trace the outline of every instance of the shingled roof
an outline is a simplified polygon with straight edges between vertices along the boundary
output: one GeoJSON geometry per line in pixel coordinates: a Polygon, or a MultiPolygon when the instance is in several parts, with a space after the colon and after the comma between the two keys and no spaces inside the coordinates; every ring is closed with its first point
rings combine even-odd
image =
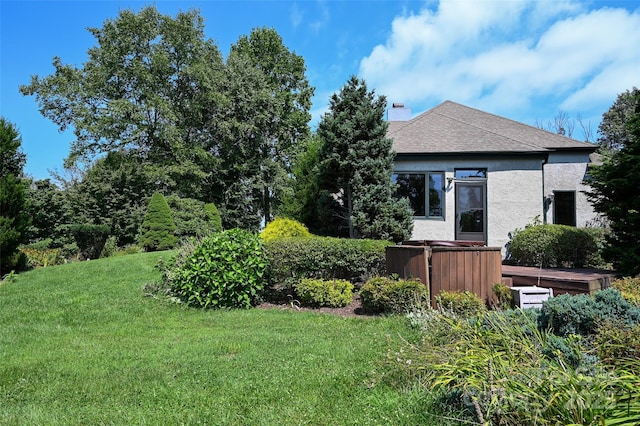
{"type": "Polygon", "coordinates": [[[436,107],[408,121],[390,121],[387,136],[393,139],[393,148],[397,154],[508,153],[542,153],[561,150],[595,151],[596,145],[579,141],[505,118],[449,101],[446,101],[436,107]]]}

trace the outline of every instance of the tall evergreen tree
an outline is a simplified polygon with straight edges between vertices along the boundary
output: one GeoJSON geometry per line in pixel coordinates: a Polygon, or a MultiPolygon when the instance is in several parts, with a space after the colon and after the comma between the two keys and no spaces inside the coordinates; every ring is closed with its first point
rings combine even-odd
{"type": "Polygon", "coordinates": [[[0,277],[14,267],[13,257],[19,244],[25,240],[29,219],[25,210],[27,199],[27,183],[23,176],[23,169],[26,159],[25,155],[20,151],[21,141],[19,133],[13,124],[0,116],[0,277]]]}
{"type": "Polygon", "coordinates": [[[617,98],[613,105],[604,113],[598,129],[599,136],[598,141],[603,152],[618,150],[628,144],[629,132],[626,126],[628,122],[635,113],[636,104],[636,100],[640,93],[639,88],[633,87],[632,89],[618,94],[617,98]]]}
{"type": "MultiPolygon", "coordinates": [[[[596,211],[604,214],[609,220],[612,233],[604,253],[605,259],[611,261],[619,273],[632,276],[640,274],[640,119],[640,92],[636,91],[632,98],[633,112],[628,114],[624,126],[625,133],[617,139],[621,144],[618,150],[606,155],[602,165],[592,167],[591,172],[593,179],[589,182],[593,189],[588,195],[596,211]]],[[[617,100],[612,109],[617,108],[617,100]]]]}
{"type": "Polygon", "coordinates": [[[151,198],[148,209],[141,227],[140,232],[139,245],[143,247],[146,251],[160,251],[174,248],[177,242],[177,238],[175,234],[176,228],[169,206],[164,196],[160,193],[156,191],[151,198]]]}
{"type": "Polygon", "coordinates": [[[407,200],[394,199],[394,188],[391,178],[395,155],[392,150],[392,140],[386,137],[388,124],[383,120],[386,103],[385,96],[376,97],[373,91],[369,92],[364,81],[352,76],[340,92],[331,96],[329,112],[322,118],[318,128],[318,135],[323,141],[320,157],[320,184],[325,193],[324,200],[329,200],[331,214],[342,221],[343,227],[351,238],[375,238],[399,241],[410,238],[412,229],[412,212],[407,200]]]}

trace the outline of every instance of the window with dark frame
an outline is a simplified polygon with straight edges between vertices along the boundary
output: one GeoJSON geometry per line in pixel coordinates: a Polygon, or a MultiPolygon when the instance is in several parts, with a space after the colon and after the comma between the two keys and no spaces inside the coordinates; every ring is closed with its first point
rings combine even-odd
{"type": "Polygon", "coordinates": [[[571,226],[576,226],[576,191],[554,191],[553,208],[553,220],[554,224],[566,225],[571,226]]]}
{"type": "Polygon", "coordinates": [[[416,217],[438,218],[444,219],[444,173],[440,172],[426,172],[424,173],[397,173],[392,175],[392,179],[397,185],[396,196],[408,199],[416,217]]]}

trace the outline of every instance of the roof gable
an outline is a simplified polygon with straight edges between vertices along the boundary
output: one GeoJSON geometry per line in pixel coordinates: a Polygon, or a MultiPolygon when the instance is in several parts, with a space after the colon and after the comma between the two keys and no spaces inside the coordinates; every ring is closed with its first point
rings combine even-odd
{"type": "Polygon", "coordinates": [[[579,141],[505,118],[501,117],[449,101],[446,101],[408,121],[396,122],[389,122],[387,136],[393,139],[393,149],[399,154],[483,153],[533,153],[560,150],[596,150],[596,145],[579,141]]]}

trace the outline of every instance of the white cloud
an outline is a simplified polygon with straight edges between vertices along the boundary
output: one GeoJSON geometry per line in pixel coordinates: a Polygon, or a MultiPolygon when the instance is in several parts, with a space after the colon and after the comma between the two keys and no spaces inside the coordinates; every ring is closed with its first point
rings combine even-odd
{"type": "Polygon", "coordinates": [[[303,14],[300,10],[297,4],[298,3],[293,3],[290,10],[290,18],[292,26],[295,28],[299,27],[303,19],[303,14]]]}
{"type": "Polygon", "coordinates": [[[433,8],[425,8],[416,14],[406,14],[393,19],[390,34],[385,44],[376,46],[360,63],[360,74],[377,93],[386,95],[391,103],[396,100],[424,110],[446,99],[453,100],[500,114],[510,111],[516,116],[541,102],[553,101],[551,116],[560,108],[576,113],[606,109],[612,104],[618,93],[640,84],[640,10],[632,11],[613,8],[585,9],[585,4],[571,1],[466,1],[442,0],[433,8]]]}

